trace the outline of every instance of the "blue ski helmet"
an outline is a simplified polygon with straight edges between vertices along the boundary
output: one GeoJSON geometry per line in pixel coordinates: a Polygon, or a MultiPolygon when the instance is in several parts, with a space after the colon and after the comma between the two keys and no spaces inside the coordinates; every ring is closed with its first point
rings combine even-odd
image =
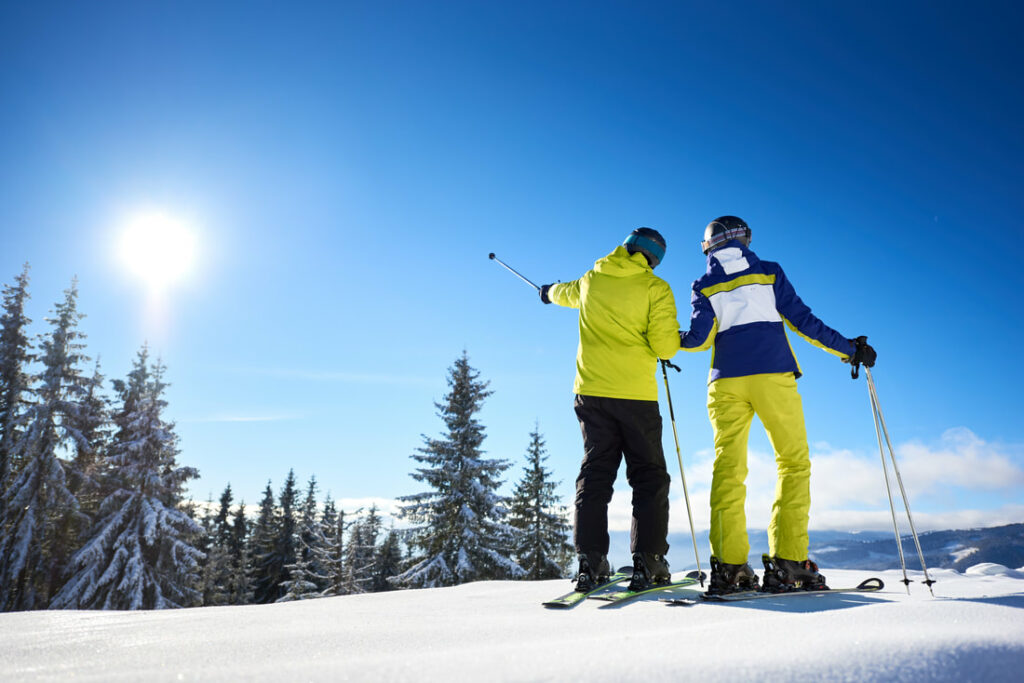
{"type": "Polygon", "coordinates": [[[745,246],[749,246],[751,239],[751,231],[748,225],[742,219],[735,216],[722,216],[710,222],[707,226],[704,233],[704,240],[700,243],[705,254],[723,245],[731,239],[737,239],[745,246]]]}
{"type": "Polygon", "coordinates": [[[630,254],[638,252],[643,253],[652,269],[658,265],[664,257],[666,249],[666,241],[658,231],[648,227],[641,227],[632,231],[623,242],[630,254]]]}

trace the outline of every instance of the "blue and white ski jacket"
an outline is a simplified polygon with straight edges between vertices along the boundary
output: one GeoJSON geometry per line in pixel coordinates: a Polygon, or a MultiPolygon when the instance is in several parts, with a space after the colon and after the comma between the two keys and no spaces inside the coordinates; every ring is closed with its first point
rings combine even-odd
{"type": "Polygon", "coordinates": [[[681,347],[687,351],[700,351],[713,347],[709,384],[719,378],[747,376],[756,374],[793,372],[798,379],[802,373],[784,329],[784,324],[812,344],[846,360],[854,353],[854,343],[818,319],[798,296],[779,264],[760,260],[753,252],[736,240],[730,240],[725,246],[710,253],[707,258],[707,273],[693,283],[691,299],[692,311],[689,331],[681,334],[681,347]]]}

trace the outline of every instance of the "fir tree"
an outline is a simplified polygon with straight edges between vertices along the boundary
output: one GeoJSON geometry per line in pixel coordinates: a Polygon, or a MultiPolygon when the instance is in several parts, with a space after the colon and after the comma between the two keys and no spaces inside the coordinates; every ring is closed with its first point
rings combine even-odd
{"type": "Polygon", "coordinates": [[[290,579],[289,565],[295,564],[296,554],[296,533],[297,523],[295,511],[298,494],[293,469],[289,474],[279,496],[278,503],[279,507],[274,511],[273,524],[270,538],[261,538],[259,542],[264,543],[269,540],[269,545],[261,546],[256,560],[258,567],[259,583],[255,585],[257,602],[262,603],[274,602],[284,595],[283,584],[290,579]]]}
{"type": "Polygon", "coordinates": [[[103,379],[98,359],[92,375],[83,381],[84,394],[65,417],[64,424],[71,436],[73,459],[66,465],[68,488],[79,504],[79,514],[72,510],[63,515],[58,531],[58,538],[53,566],[55,572],[65,572],[68,568],[71,554],[86,543],[92,522],[97,518],[102,500],[114,490],[105,454],[110,442],[111,410],[109,401],[102,391],[103,379]]]}
{"type": "Polygon", "coordinates": [[[207,541],[203,550],[206,555],[203,568],[203,578],[202,585],[204,605],[230,605],[232,572],[230,547],[232,539],[232,533],[230,521],[230,510],[233,497],[229,483],[220,497],[219,505],[214,515],[212,504],[208,508],[203,525],[207,541]]]}
{"type": "Polygon", "coordinates": [[[328,495],[321,517],[321,526],[324,536],[324,548],[321,555],[322,572],[325,577],[325,587],[321,594],[327,596],[346,595],[348,582],[345,542],[346,535],[352,524],[347,518],[345,511],[337,511],[333,500],[328,495]]]}
{"type": "Polygon", "coordinates": [[[558,483],[550,481],[550,472],[542,466],[547,457],[542,438],[536,426],[530,436],[530,442],[526,453],[527,465],[512,497],[509,524],[519,530],[513,556],[526,573],[524,578],[534,580],[561,578],[566,575],[566,559],[572,556],[573,549],[568,540],[570,528],[565,516],[565,509],[560,505],[555,491],[558,483]]]}
{"type": "Polygon", "coordinates": [[[253,601],[258,604],[273,602],[277,597],[277,577],[272,573],[276,527],[276,511],[274,493],[268,480],[260,506],[259,513],[249,541],[249,554],[252,565],[250,577],[250,584],[253,590],[253,601]]]}
{"type": "Polygon", "coordinates": [[[372,574],[375,562],[376,540],[380,532],[381,522],[374,503],[367,515],[353,524],[346,547],[345,592],[349,594],[368,592],[372,590],[372,574]]]}
{"type": "Polygon", "coordinates": [[[322,572],[322,562],[326,541],[317,515],[316,490],[316,480],[313,476],[309,482],[297,534],[296,562],[287,566],[290,578],[282,584],[286,594],[277,600],[281,602],[319,597],[325,586],[327,578],[322,572]]]}
{"type": "Polygon", "coordinates": [[[298,600],[317,598],[321,597],[317,584],[313,579],[317,578],[309,572],[309,564],[305,561],[300,559],[288,566],[289,574],[287,579],[281,583],[283,594],[275,602],[286,602],[298,600]]]}
{"type": "Polygon", "coordinates": [[[248,522],[245,511],[245,503],[243,499],[236,509],[232,520],[228,547],[231,575],[228,587],[228,594],[229,604],[236,605],[248,604],[253,602],[253,591],[250,580],[250,560],[248,548],[248,522]]]}
{"type": "Polygon", "coordinates": [[[390,579],[398,575],[401,569],[402,557],[399,535],[392,527],[387,533],[375,553],[373,568],[371,575],[371,591],[378,592],[393,590],[393,586],[390,579]]]}
{"type": "Polygon", "coordinates": [[[83,315],[77,312],[77,283],[73,281],[62,302],[55,307],[55,317],[48,320],[54,329],[40,341],[43,368],[37,378],[36,401],[26,411],[24,432],[15,443],[14,454],[22,466],[3,496],[9,530],[0,543],[0,606],[5,610],[45,608],[64,570],[73,525],[83,523],[78,503],[68,486],[64,463],[59,456],[64,447],[81,435],[70,429],[70,417],[78,413],[78,403],[87,391],[78,367],[84,359],[82,337],[76,328],[83,315]]]}
{"type": "Polygon", "coordinates": [[[143,346],[126,381],[114,380],[114,386],[121,403],[113,418],[116,430],[108,457],[119,487],[103,501],[89,541],[71,558],[76,572],[53,600],[51,607],[105,609],[161,609],[196,605],[201,597],[196,587],[201,552],[193,546],[193,539],[202,529],[182,509],[182,492],[186,482],[199,475],[195,468],[177,466],[178,441],[173,424],[161,418],[167,402],[162,398],[166,385],[163,380],[164,368],[159,362],[150,368],[147,348],[143,346]]]}
{"type": "Polygon", "coordinates": [[[427,483],[431,490],[402,498],[407,504],[401,507],[400,514],[417,525],[409,534],[409,543],[415,554],[411,566],[393,580],[395,584],[411,587],[427,587],[453,585],[475,580],[517,578],[524,572],[509,556],[512,530],[502,521],[505,516],[504,499],[497,494],[501,475],[509,466],[508,461],[484,458],[481,446],[485,437],[484,428],[474,417],[489,394],[487,382],[479,380],[479,373],[470,366],[464,351],[449,372],[448,381],[449,391],[443,403],[434,403],[448,431],[442,438],[435,439],[424,436],[425,445],[411,458],[425,465],[411,475],[415,480],[427,483]]]}
{"type": "MultiPolygon", "coordinates": [[[[5,285],[3,289],[3,314],[0,318],[0,495],[5,491],[11,477],[19,468],[14,458],[14,446],[18,439],[30,382],[27,373],[27,366],[33,359],[26,329],[30,321],[24,313],[25,302],[28,297],[29,267],[26,263],[21,274],[16,277],[14,286],[5,285]]],[[[4,511],[0,507],[0,532],[3,531],[4,511]]]]}
{"type": "Polygon", "coordinates": [[[298,491],[293,470],[290,470],[279,497],[279,514],[277,520],[272,569],[277,579],[277,598],[284,594],[283,584],[291,578],[288,566],[295,563],[296,555],[296,533],[297,527],[296,510],[298,498],[298,491]]]}
{"type": "Polygon", "coordinates": [[[84,514],[90,518],[95,515],[102,500],[110,491],[105,485],[106,469],[105,453],[110,441],[111,409],[108,398],[102,393],[103,377],[98,359],[91,377],[82,379],[83,394],[65,418],[65,425],[71,435],[74,455],[69,468],[69,488],[76,497],[84,514]]]}

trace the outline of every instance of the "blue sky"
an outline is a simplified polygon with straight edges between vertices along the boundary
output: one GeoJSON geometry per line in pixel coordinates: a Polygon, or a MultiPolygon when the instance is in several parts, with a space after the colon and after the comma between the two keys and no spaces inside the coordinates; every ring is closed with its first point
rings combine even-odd
{"type": "MultiPolygon", "coordinates": [[[[922,528],[1024,522],[1024,428],[1016,417],[1023,376],[1017,351],[1022,325],[1022,175],[1021,9],[1012,3],[597,3],[390,2],[386,3],[3,3],[0,7],[0,280],[7,283],[30,261],[33,332],[77,274],[84,330],[108,377],[123,377],[144,340],[168,365],[170,410],[182,440],[181,461],[202,471],[191,492],[200,500],[230,484],[252,505],[269,478],[277,491],[290,467],[350,504],[418,492],[409,455],[443,427],[432,405],[444,395],[446,370],[464,349],[494,391],[483,412],[489,455],[511,459],[510,484],[519,479],[530,430],[538,423],[568,502],[582,450],[571,405],[577,321],[573,311],[540,305],[533,291],[486,258],[492,251],[538,283],[575,279],[639,225],[655,226],[668,239],[668,256],[657,272],[673,286],[685,326],[689,285],[705,268],[698,245],[705,223],[723,213],[746,218],[759,256],[781,262],[802,298],[828,323],[849,336],[867,334],[880,355],[874,376],[922,528]],[[190,274],[156,302],[115,256],[118,233],[129,215],[152,209],[188,222],[197,234],[197,258],[190,274]]],[[[851,382],[847,367],[794,337],[815,471],[812,527],[885,529],[888,514],[864,381],[851,382]]],[[[698,526],[705,522],[712,439],[704,405],[709,354],[679,354],[671,388],[698,526]]],[[[754,425],[748,514],[755,525],[766,520],[773,478],[768,441],[754,425]]],[[[629,496],[619,494],[612,517],[623,525],[629,496]]],[[[677,485],[672,528],[686,529],[677,485]]],[[[671,430],[665,428],[670,471],[676,469],[671,430]]]]}

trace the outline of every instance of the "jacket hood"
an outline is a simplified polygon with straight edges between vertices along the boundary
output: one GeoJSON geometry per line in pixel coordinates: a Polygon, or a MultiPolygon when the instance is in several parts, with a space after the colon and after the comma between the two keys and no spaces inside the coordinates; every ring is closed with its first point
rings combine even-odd
{"type": "Polygon", "coordinates": [[[594,270],[599,273],[615,277],[627,277],[636,275],[646,272],[653,272],[644,255],[638,251],[631,255],[625,247],[620,245],[611,253],[595,262],[594,270]]]}
{"type": "Polygon", "coordinates": [[[759,258],[748,248],[739,241],[734,239],[727,242],[721,247],[707,254],[707,274],[712,275],[721,274],[730,275],[747,269],[759,262],[759,258]]]}

